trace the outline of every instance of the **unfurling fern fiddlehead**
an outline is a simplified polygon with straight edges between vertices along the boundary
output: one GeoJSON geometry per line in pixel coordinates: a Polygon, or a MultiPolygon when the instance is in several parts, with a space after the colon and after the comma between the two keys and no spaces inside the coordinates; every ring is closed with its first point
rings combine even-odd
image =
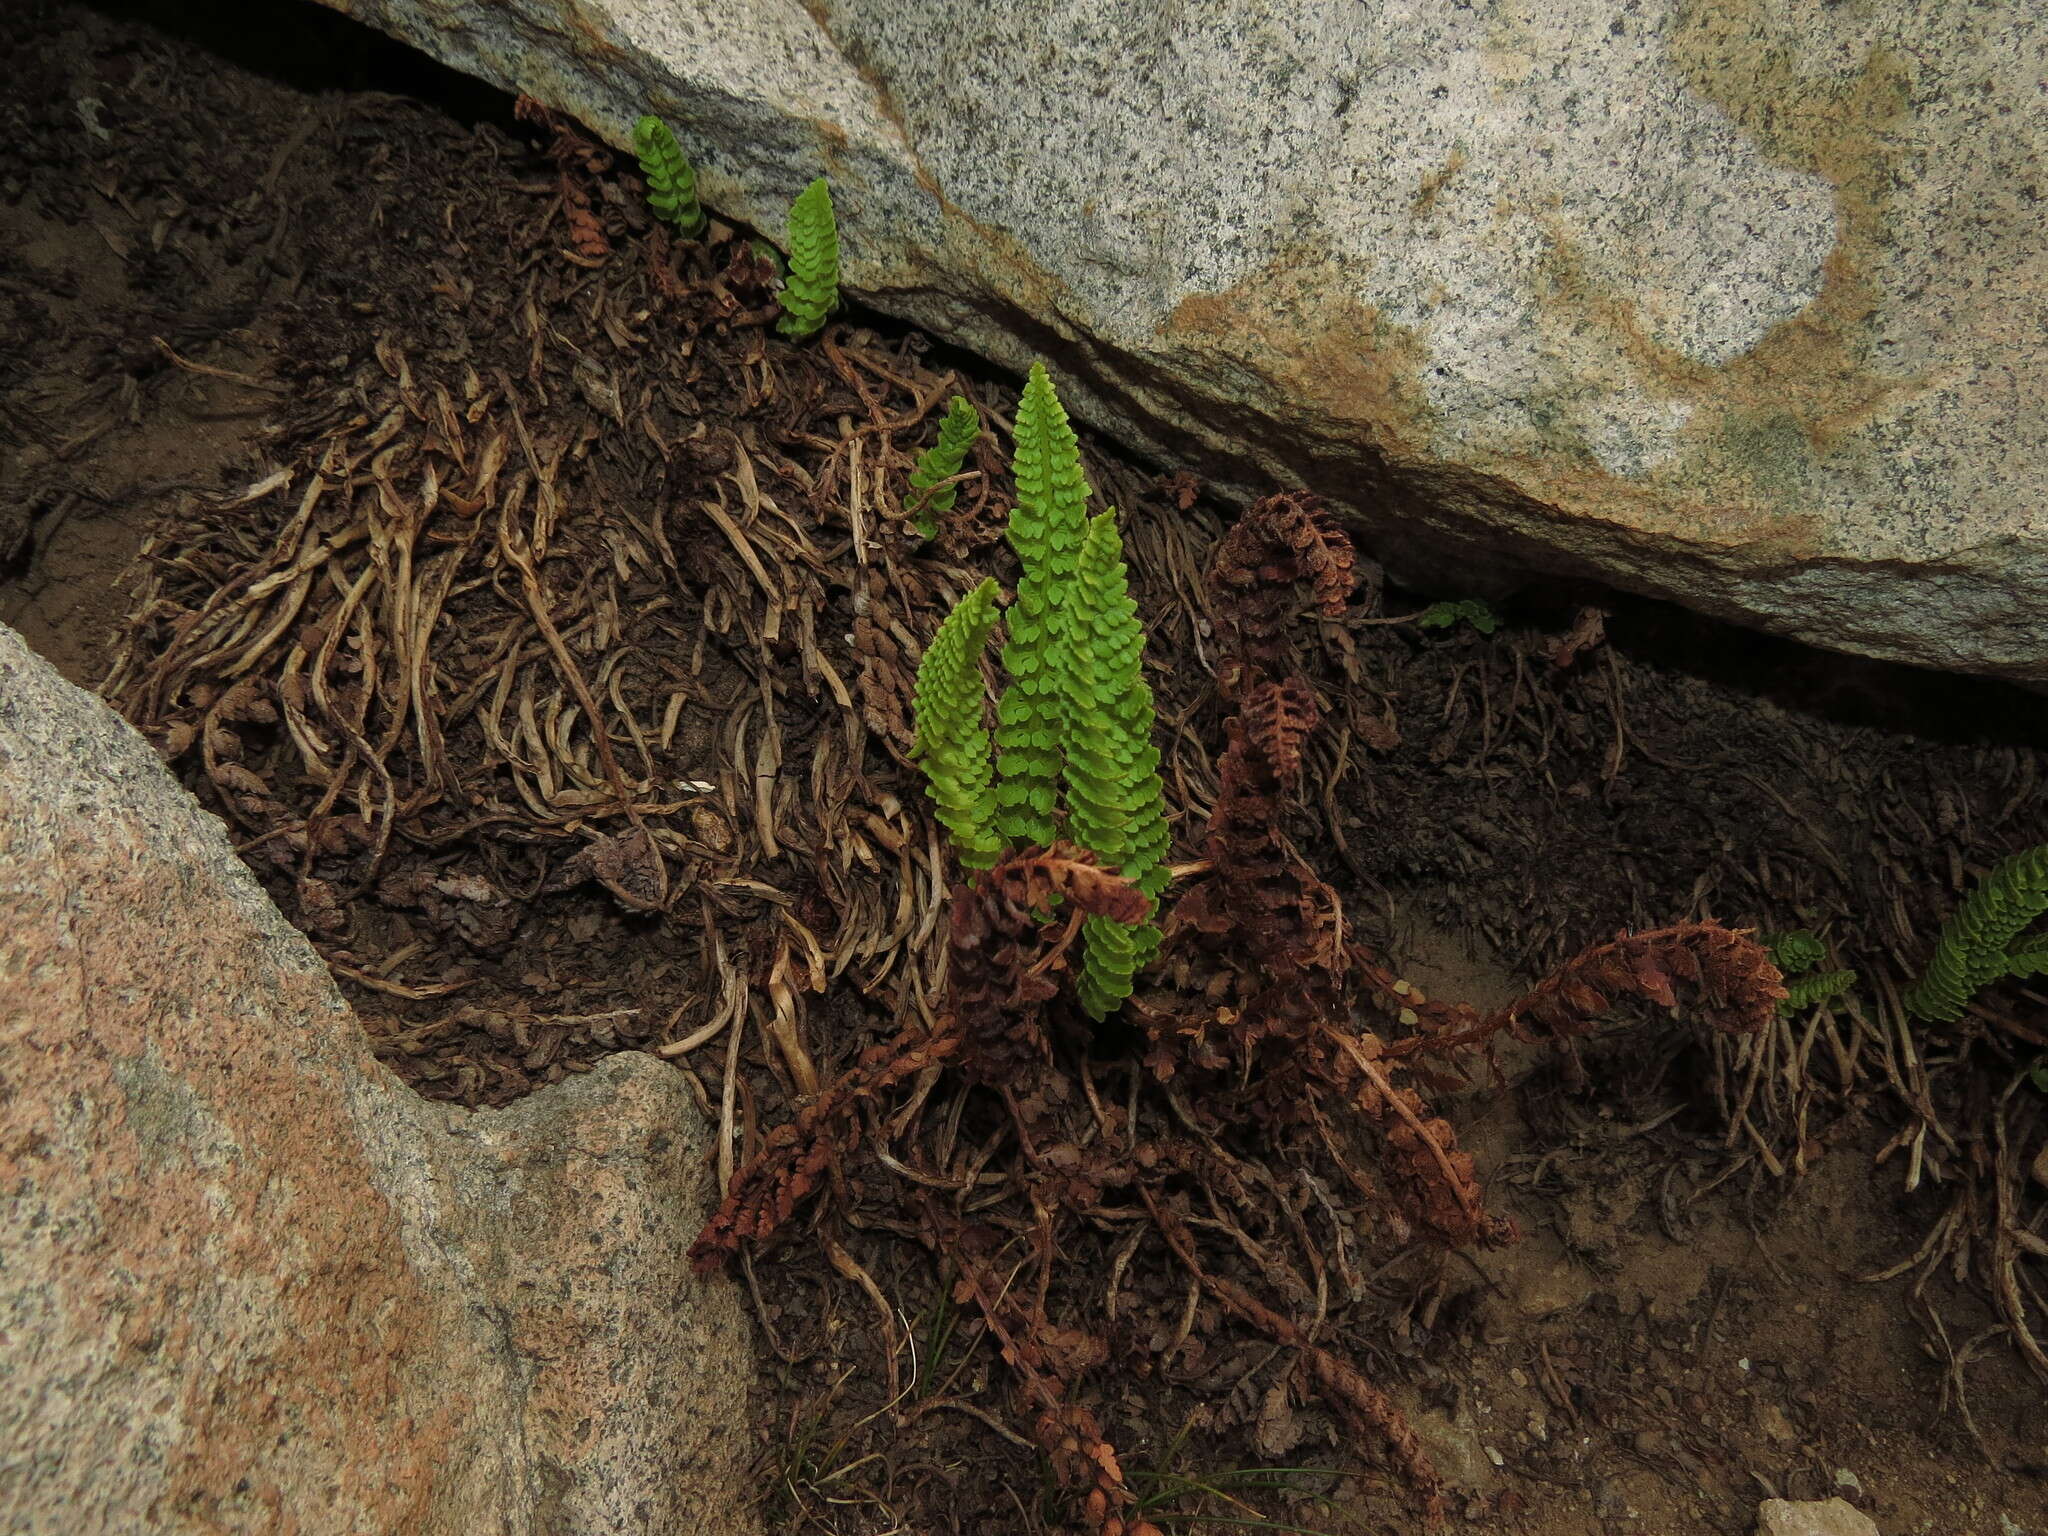
{"type": "Polygon", "coordinates": [[[709,220],[697,200],[695,172],[668,126],[659,117],[649,114],[638,119],[633,132],[634,148],[647,183],[648,201],[658,215],[672,222],[686,239],[696,239],[704,233],[709,220]]]}
{"type": "Polygon", "coordinates": [[[1016,600],[1008,615],[1009,639],[1002,658],[1010,680],[999,701],[996,741],[999,754],[998,826],[1005,836],[1026,844],[1048,847],[1055,837],[1056,786],[1060,774],[1065,653],[1063,603],[1068,598],[1087,524],[1086,503],[1091,492],[1080,465],[1078,443],[1042,363],[1034,363],[1016,413],[1014,459],[1016,498],[1006,534],[1022,565],[1016,600]]]}
{"type": "Polygon", "coordinates": [[[954,395],[942,420],[939,441],[922,455],[908,479],[912,494],[906,506],[920,535],[930,540],[938,535],[938,515],[951,510],[957,497],[958,486],[944,483],[960,473],[967,452],[981,431],[980,417],[966,399],[954,395]]]}
{"type": "Polygon", "coordinates": [[[966,868],[990,868],[1003,853],[1003,840],[996,830],[996,800],[991,777],[991,743],[983,724],[985,689],[981,669],[981,656],[997,618],[997,583],[991,577],[960,601],[942,623],[920,663],[914,700],[916,736],[913,754],[923,767],[939,819],[951,835],[966,868]]]}
{"type": "MultiPolygon", "coordinates": [[[[1153,746],[1154,702],[1141,670],[1144,636],[1129,589],[1113,510],[1090,519],[1078,557],[1065,630],[1069,663],[1063,670],[1064,783],[1069,837],[1155,900],[1164,888],[1169,837],[1157,747],[1153,746]]],[[[1076,986],[1084,1011],[1100,1021],[1130,995],[1133,975],[1157,953],[1161,933],[1152,923],[1136,927],[1092,916],[1084,924],[1084,961],[1076,986]]]]}
{"type": "Polygon", "coordinates": [[[827,181],[822,176],[811,183],[794,201],[789,216],[789,271],[779,297],[784,312],[777,330],[795,340],[817,333],[838,303],[839,250],[836,222],[827,181]]]}
{"type": "Polygon", "coordinates": [[[1996,866],[1945,923],[1934,956],[1924,976],[1905,996],[1907,1011],[1917,1018],[1943,1023],[1958,1018],[1979,989],[2000,977],[2048,974],[2048,937],[2036,937],[2016,948],[2015,941],[2048,907],[2048,843],[2015,855],[1996,866]]]}

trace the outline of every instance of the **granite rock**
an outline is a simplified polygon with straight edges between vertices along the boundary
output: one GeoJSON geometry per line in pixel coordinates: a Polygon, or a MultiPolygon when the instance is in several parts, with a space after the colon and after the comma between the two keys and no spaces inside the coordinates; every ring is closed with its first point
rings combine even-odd
{"type": "Polygon", "coordinates": [[[820,171],[833,177],[851,291],[1014,369],[1047,354],[1078,414],[1166,462],[1194,466],[1234,495],[1306,482],[1352,511],[1379,554],[1468,590],[1498,590],[1531,571],[1588,576],[1829,647],[2037,682],[2048,678],[2048,243],[2039,239],[2048,13],[1979,2],[1798,0],[1486,0],[1456,7],[1414,0],[1052,0],[1025,8],[930,0],[328,0],[459,68],[570,111],[617,144],[647,109],[675,123],[712,206],[779,236],[790,198],[820,171]]]}
{"type": "Polygon", "coordinates": [[[236,860],[221,826],[177,785],[137,734],[0,629],[0,1529],[15,1533],[392,1532],[545,1536],[741,1532],[751,1360],[743,1312],[730,1285],[694,1280],[684,1257],[708,1199],[707,1127],[676,1073],[648,1055],[621,1055],[503,1111],[472,1113],[420,1100],[377,1064],[322,964],[236,860]]]}

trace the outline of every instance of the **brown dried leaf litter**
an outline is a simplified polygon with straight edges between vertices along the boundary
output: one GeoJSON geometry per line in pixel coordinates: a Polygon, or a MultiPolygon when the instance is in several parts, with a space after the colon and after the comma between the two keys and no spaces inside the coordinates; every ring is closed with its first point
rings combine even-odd
{"type": "MultiPolygon", "coordinates": [[[[1136,1006],[1135,1060],[1091,1060],[1056,1001],[1061,934],[1028,915],[1057,884],[1074,907],[1116,892],[1056,849],[958,893],[905,757],[911,674],[940,613],[983,574],[1003,508],[998,449],[984,438],[941,551],[919,551],[898,514],[905,475],[947,394],[966,392],[1000,432],[1006,399],[930,366],[916,343],[840,326],[803,351],[769,337],[771,273],[740,239],[675,250],[562,124],[547,177],[510,191],[500,174],[427,220],[468,239],[352,357],[306,359],[283,468],[160,535],[137,625],[108,689],[235,825],[249,857],[355,993],[382,1052],[429,1093],[499,1103],[621,1046],[657,1049],[682,1063],[724,1125],[720,1178],[733,1190],[712,1247],[765,1237],[823,1188],[818,1260],[876,1304],[892,1398],[905,1342],[887,1298],[930,1288],[930,1268],[871,1274],[879,1233],[934,1252],[1017,1381],[1016,1413],[1092,1529],[1144,1529],[1103,1415],[1132,1417],[1132,1394],[1194,1395],[1184,1366],[1240,1329],[1269,1342],[1263,1396],[1322,1405],[1357,1453],[1386,1452],[1430,1504],[1428,1460],[1346,1343],[1375,1265],[1407,1239],[1494,1239],[1467,1156],[1423,1097],[1462,1052],[1503,1031],[1567,1043],[1615,996],[1694,1001],[1698,1018],[1755,1023],[1766,983],[1738,939],[1694,918],[1594,947],[1513,1008],[1487,1018],[1423,998],[1357,943],[1342,901],[1297,850],[1330,847],[1361,877],[1354,811],[1410,728],[1440,763],[1570,736],[1516,650],[1477,651],[1452,674],[1439,717],[1397,722],[1341,537],[1306,499],[1278,499],[1219,546],[1183,475],[1151,488],[1115,462],[1092,461],[1094,482],[1127,513],[1188,877],[1159,983],[1136,1006]]],[[[1923,1056],[1886,1015],[1785,1021],[1712,1044],[1741,1156],[1777,1165],[1808,1156],[1818,1048],[1848,1086],[1876,1060],[1902,1098],[1929,1111],[1903,1143],[1916,1168],[1958,1148],[1923,1056]]],[[[2039,1113],[2009,1093],[1998,1105],[1999,1217],[1953,1210],[1914,1259],[1924,1274],[1975,1232],[1995,1231],[1996,1286],[2023,1327],[2031,1204],[2019,1168],[2039,1113]]],[[[1593,610],[1562,640],[1527,654],[1607,684],[1609,781],[1649,745],[1593,610]]],[[[1246,1420],[1246,1377],[1209,1416],[1217,1430],[1246,1420]]],[[[1553,963],[1570,950],[1556,931],[1531,946],[1553,963]]]]}

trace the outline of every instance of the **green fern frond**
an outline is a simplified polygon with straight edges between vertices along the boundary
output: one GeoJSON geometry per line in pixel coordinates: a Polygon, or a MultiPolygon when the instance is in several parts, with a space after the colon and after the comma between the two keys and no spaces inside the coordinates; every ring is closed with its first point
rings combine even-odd
{"type": "Polygon", "coordinates": [[[1812,973],[1786,982],[1788,995],[1778,1005],[1779,1012],[1786,1014],[1802,1012],[1821,1002],[1845,992],[1856,983],[1858,973],[1851,968],[1812,973]]]}
{"type": "Polygon", "coordinates": [[[981,432],[981,419],[965,398],[953,396],[942,421],[938,442],[921,456],[908,479],[912,494],[905,508],[914,519],[917,530],[926,539],[936,538],[938,531],[937,516],[953,509],[959,486],[945,483],[960,472],[968,450],[981,432]]]}
{"type": "Polygon", "coordinates": [[[1016,599],[1008,615],[1009,639],[1002,658],[1010,680],[999,701],[997,739],[1000,775],[998,825],[1005,836],[1029,845],[1049,845],[1056,833],[1054,811],[1061,756],[1065,653],[1063,615],[1087,526],[1086,504],[1091,491],[1081,468],[1078,443],[1042,363],[1034,363],[1016,414],[1013,464],[1017,498],[1006,533],[1023,566],[1016,599]]]}
{"type": "Polygon", "coordinates": [[[1825,958],[1825,946],[1814,934],[1806,930],[1793,930],[1770,937],[1766,943],[1772,962],[1783,975],[1790,977],[1810,970],[1825,958]]]}
{"type": "MultiPolygon", "coordinates": [[[[1153,743],[1154,699],[1142,675],[1143,632],[1130,593],[1113,509],[1090,519],[1076,563],[1064,634],[1069,662],[1063,673],[1064,780],[1068,837],[1155,899],[1164,887],[1169,838],[1159,752],[1153,743]]],[[[1084,1010],[1099,1021],[1130,995],[1133,975],[1157,952],[1160,934],[1151,923],[1136,928],[1093,917],[1084,926],[1084,963],[1076,985],[1084,1010]]]]}
{"type": "Polygon", "coordinates": [[[684,238],[694,239],[702,235],[709,222],[697,199],[695,173],[671,130],[661,118],[650,114],[639,118],[633,131],[634,148],[646,180],[649,204],[659,216],[674,223],[684,238]]]}
{"type": "Polygon", "coordinates": [[[1977,991],[1994,980],[2018,973],[2023,964],[2030,974],[2048,955],[2048,948],[2032,942],[2017,951],[2013,943],[2048,907],[2048,843],[2009,857],[1991,871],[1944,925],[1934,956],[1923,978],[1906,994],[1906,1008],[1914,1017],[1942,1023],[1959,1017],[1977,991]]]}
{"type": "Polygon", "coordinates": [[[1482,634],[1490,635],[1498,628],[1499,620],[1492,607],[1482,600],[1471,598],[1452,601],[1448,600],[1433,603],[1420,614],[1417,627],[1426,629],[1451,627],[1462,620],[1482,634]]]}
{"type": "Polygon", "coordinates": [[[789,221],[789,271],[779,296],[784,313],[777,330],[795,340],[817,332],[838,303],[839,252],[836,222],[827,181],[822,176],[811,183],[792,204],[789,221]]]}
{"type": "Polygon", "coordinates": [[[1005,844],[996,829],[996,798],[992,784],[990,738],[982,724],[986,696],[980,660],[997,618],[997,584],[992,577],[961,599],[940,625],[919,666],[914,698],[915,740],[912,753],[923,769],[938,818],[952,836],[964,868],[988,868],[999,859],[1005,844]]]}

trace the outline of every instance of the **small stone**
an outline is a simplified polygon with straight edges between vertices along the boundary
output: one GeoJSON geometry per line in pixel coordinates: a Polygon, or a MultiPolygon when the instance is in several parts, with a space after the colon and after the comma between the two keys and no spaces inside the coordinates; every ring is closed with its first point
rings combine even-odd
{"type": "Polygon", "coordinates": [[[1763,1501],[1758,1510],[1757,1536],[1880,1536],[1877,1526],[1868,1517],[1840,1498],[1832,1498],[1825,1501],[1791,1501],[1776,1499],[1763,1501]]]}
{"type": "Polygon", "coordinates": [[[1467,1493],[1483,1492],[1493,1484],[1493,1467],[1501,1464],[1500,1459],[1482,1445],[1469,1413],[1461,1412],[1455,1419],[1439,1410],[1416,1415],[1413,1421],[1414,1429],[1447,1485],[1454,1490],[1467,1493]]]}
{"type": "Polygon", "coordinates": [[[1758,1428],[1770,1439],[1781,1444],[1792,1444],[1800,1438],[1800,1432],[1777,1403],[1760,1400],[1755,1406],[1754,1415],[1758,1428]]]}

